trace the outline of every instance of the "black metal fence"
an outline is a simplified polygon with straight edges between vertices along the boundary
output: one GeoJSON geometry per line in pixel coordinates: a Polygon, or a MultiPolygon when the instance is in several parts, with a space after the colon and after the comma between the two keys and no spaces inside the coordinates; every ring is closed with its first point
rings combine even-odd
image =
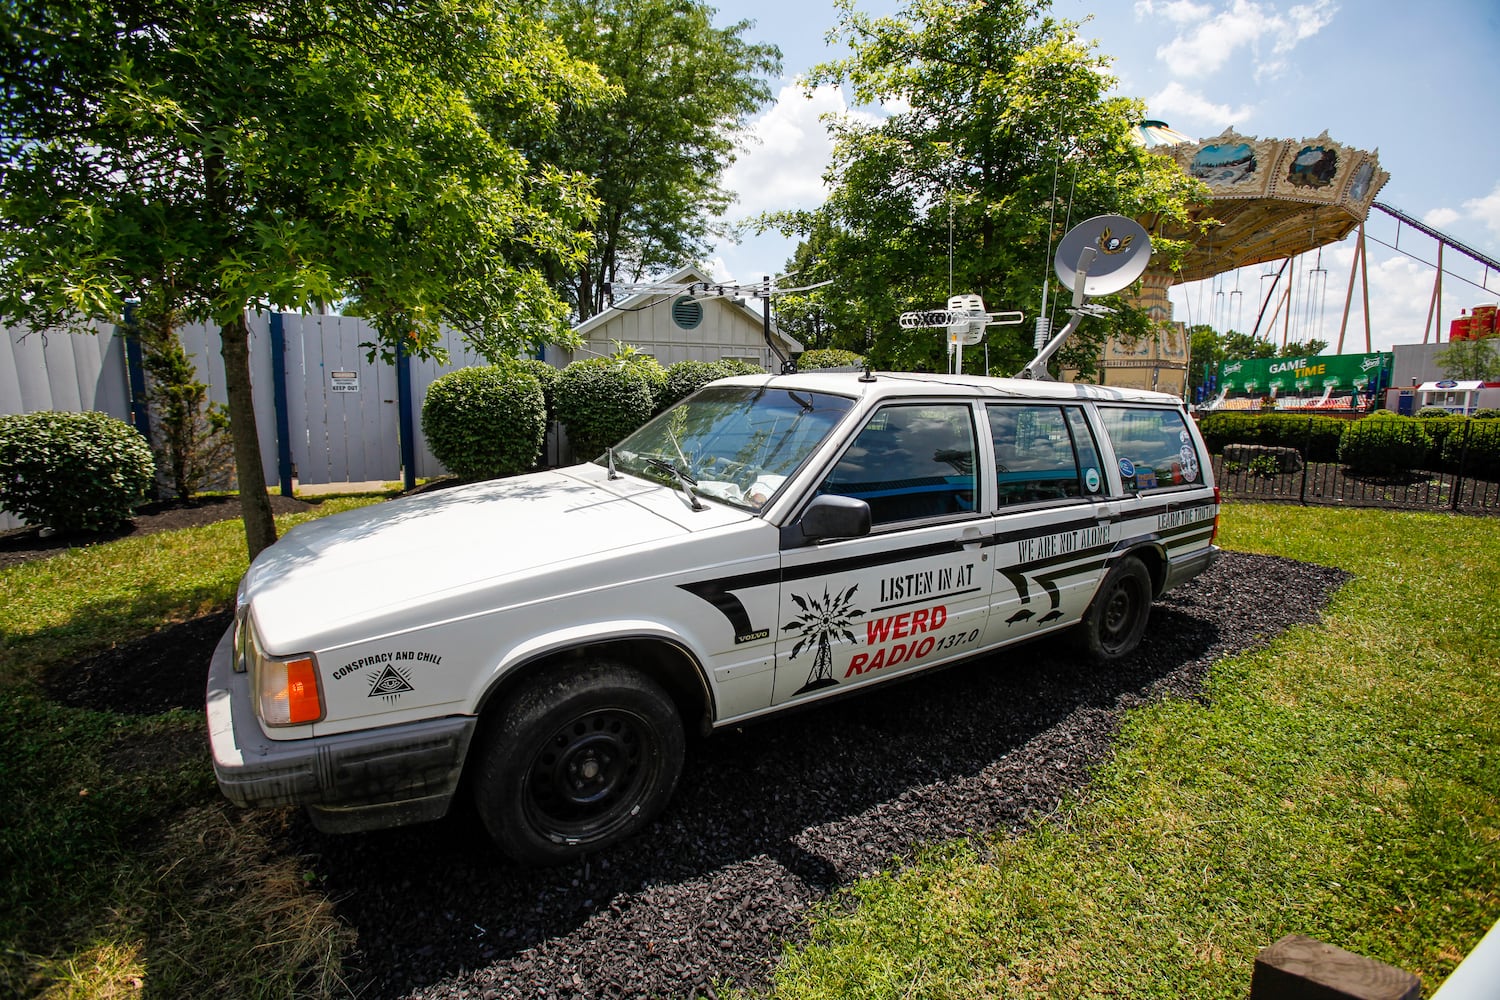
{"type": "Polygon", "coordinates": [[[1263,449],[1264,457],[1226,461],[1225,455],[1215,455],[1212,459],[1216,482],[1224,499],[1358,507],[1374,507],[1500,515],[1500,482],[1467,473],[1478,465],[1470,462],[1464,448],[1456,470],[1413,472],[1381,476],[1355,474],[1336,462],[1310,461],[1306,447],[1263,449]],[[1295,451],[1300,461],[1286,462],[1269,453],[1295,451]]]}

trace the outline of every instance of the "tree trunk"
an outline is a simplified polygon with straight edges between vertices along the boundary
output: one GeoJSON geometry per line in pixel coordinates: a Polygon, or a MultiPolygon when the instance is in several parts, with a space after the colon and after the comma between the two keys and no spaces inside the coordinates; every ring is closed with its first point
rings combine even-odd
{"type": "Polygon", "coordinates": [[[225,367],[225,380],[239,494],[249,556],[251,560],[276,540],[276,530],[264,476],[253,402],[248,343],[249,333],[245,317],[243,313],[221,327],[221,352],[225,367]]]}

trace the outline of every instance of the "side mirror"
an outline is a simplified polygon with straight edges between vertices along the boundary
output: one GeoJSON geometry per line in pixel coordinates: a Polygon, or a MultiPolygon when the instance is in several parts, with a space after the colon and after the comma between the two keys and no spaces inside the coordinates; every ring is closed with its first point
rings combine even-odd
{"type": "Polygon", "coordinates": [[[821,495],[812,500],[797,523],[804,544],[831,539],[861,537],[869,534],[871,529],[871,511],[867,502],[854,498],[835,495],[821,495]]]}

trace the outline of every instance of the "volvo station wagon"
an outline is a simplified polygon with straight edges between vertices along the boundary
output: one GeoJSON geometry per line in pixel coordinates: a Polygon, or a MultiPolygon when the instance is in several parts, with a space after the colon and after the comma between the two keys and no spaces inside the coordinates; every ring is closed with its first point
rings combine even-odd
{"type": "Polygon", "coordinates": [[[356,831],[440,818],[458,794],[471,795],[484,826],[505,854],[526,865],[558,864],[604,848],[647,827],[667,804],[686,762],[687,737],[977,656],[1007,657],[1017,644],[1056,639],[1103,663],[1129,656],[1147,628],[1153,599],[1213,565],[1219,501],[1203,442],[1179,398],[1154,392],[1048,381],[866,372],[743,377],[711,383],[588,463],[440,490],[321,519],[295,528],[255,560],[240,586],[235,621],[213,655],[206,699],[214,765],[222,792],[242,806],[304,805],[321,830],[356,831]]]}

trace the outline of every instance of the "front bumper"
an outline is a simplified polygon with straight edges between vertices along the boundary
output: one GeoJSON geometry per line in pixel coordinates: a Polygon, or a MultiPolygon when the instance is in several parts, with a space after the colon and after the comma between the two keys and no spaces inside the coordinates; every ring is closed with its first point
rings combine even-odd
{"type": "Polygon", "coordinates": [[[207,689],[207,717],[215,774],[222,793],[237,805],[255,807],[306,805],[316,827],[331,832],[349,832],[387,827],[439,818],[445,814],[456,789],[476,723],[475,717],[454,716],[349,733],[282,741],[267,739],[254,714],[249,674],[233,672],[232,627],[217,645],[210,665],[207,689]]]}

